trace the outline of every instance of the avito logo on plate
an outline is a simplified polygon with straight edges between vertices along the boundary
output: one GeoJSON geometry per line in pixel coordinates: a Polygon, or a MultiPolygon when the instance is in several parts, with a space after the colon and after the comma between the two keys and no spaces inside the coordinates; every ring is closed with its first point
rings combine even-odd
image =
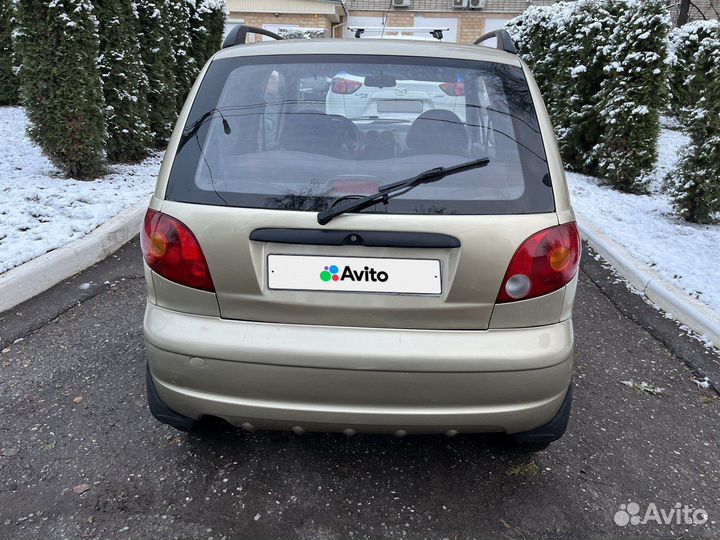
{"type": "Polygon", "coordinates": [[[331,280],[335,281],[339,281],[338,271],[338,267],[335,265],[328,266],[324,266],[324,270],[320,274],[321,280],[326,282],[331,280]]]}
{"type": "Polygon", "coordinates": [[[270,290],[311,290],[334,294],[353,292],[380,294],[442,294],[441,265],[439,259],[419,259],[317,255],[269,254],[267,258],[267,285],[270,290]]]}
{"type": "Polygon", "coordinates": [[[320,275],[320,279],[325,282],[334,281],[346,281],[344,280],[355,281],[386,282],[389,278],[388,272],[383,271],[378,271],[374,268],[366,266],[361,270],[355,270],[349,265],[345,265],[341,274],[339,274],[339,267],[336,265],[325,265],[320,275]]]}

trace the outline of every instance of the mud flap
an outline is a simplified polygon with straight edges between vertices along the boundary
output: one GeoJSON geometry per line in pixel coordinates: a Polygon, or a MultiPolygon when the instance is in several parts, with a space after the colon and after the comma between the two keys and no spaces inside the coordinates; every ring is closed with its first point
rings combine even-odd
{"type": "Polygon", "coordinates": [[[518,444],[525,445],[543,445],[548,444],[561,438],[565,432],[569,420],[572,402],[572,381],[560,408],[554,417],[547,423],[539,427],[529,431],[514,434],[513,437],[518,444]]]}
{"type": "Polygon", "coordinates": [[[196,427],[196,421],[190,418],[177,413],[168,407],[161,399],[156,390],[148,365],[146,368],[146,390],[148,403],[150,411],[155,418],[162,423],[167,424],[181,431],[190,432],[196,427]]]}

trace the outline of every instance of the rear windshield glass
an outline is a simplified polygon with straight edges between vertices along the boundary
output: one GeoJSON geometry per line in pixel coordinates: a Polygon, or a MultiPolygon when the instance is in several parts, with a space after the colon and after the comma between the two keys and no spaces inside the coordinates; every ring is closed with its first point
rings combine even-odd
{"type": "Polygon", "coordinates": [[[378,205],[364,212],[451,214],[516,214],[554,211],[554,205],[545,152],[527,83],[520,68],[496,63],[410,57],[309,55],[231,58],[212,62],[188,118],[171,173],[166,195],[169,200],[206,204],[307,211],[322,211],[341,196],[373,194],[382,185],[411,177],[430,168],[453,165],[488,156],[490,165],[418,187],[384,205],[378,205]]]}

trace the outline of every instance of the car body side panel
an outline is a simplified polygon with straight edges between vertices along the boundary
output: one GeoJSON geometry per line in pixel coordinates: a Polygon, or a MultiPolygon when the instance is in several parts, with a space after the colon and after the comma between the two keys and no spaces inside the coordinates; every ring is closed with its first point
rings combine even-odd
{"type": "Polygon", "coordinates": [[[184,286],[170,281],[156,273],[152,272],[152,280],[156,294],[155,304],[165,308],[183,312],[191,312],[200,315],[214,316],[219,317],[220,315],[216,294],[184,286]]]}
{"type": "Polygon", "coordinates": [[[566,286],[556,291],[540,297],[495,305],[489,327],[494,328],[520,328],[557,323],[561,318],[566,292],[566,286]]]}

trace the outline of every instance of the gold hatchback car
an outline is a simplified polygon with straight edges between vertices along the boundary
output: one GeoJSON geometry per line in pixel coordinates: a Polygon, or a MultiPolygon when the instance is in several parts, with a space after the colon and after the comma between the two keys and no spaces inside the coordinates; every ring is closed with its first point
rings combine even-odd
{"type": "Polygon", "coordinates": [[[580,255],[580,240],[553,131],[536,83],[504,32],[497,31],[497,48],[396,40],[280,40],[244,45],[247,27],[239,27],[204,68],[185,105],[167,151],[141,235],[148,289],[144,328],[148,358],[147,387],[150,410],[158,420],[184,430],[194,429],[203,418],[219,418],[243,428],[390,434],[503,432],[530,449],[542,448],[563,435],[570,413],[574,339],[571,319],[580,255]]]}

